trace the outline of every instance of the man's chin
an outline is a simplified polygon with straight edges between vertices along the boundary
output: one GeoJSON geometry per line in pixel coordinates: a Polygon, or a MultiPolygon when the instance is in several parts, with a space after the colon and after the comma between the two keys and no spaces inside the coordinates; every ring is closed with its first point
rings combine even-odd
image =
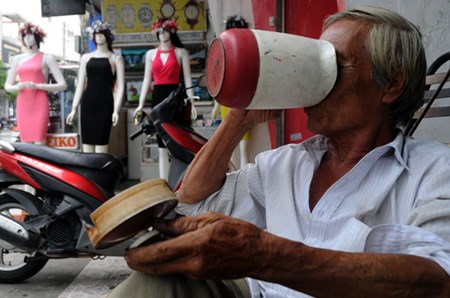
{"type": "Polygon", "coordinates": [[[315,108],[315,106],[311,106],[313,107],[306,107],[303,109],[306,115],[309,117],[312,115],[313,115],[315,108]]]}

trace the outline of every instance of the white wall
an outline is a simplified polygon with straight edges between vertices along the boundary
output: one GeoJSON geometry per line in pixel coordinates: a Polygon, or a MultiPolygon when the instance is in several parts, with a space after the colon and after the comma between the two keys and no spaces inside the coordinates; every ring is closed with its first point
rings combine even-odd
{"type": "Polygon", "coordinates": [[[225,30],[224,23],[228,17],[236,15],[243,17],[249,24],[250,28],[254,25],[252,9],[252,0],[208,0],[208,4],[210,12],[211,18],[210,17],[212,28],[216,36],[225,30]]]}
{"type": "Polygon", "coordinates": [[[424,44],[426,51],[427,59],[429,64],[433,61],[440,55],[450,50],[450,0],[346,0],[346,8],[352,8],[369,5],[383,7],[396,11],[419,27],[424,37],[424,44]]]}

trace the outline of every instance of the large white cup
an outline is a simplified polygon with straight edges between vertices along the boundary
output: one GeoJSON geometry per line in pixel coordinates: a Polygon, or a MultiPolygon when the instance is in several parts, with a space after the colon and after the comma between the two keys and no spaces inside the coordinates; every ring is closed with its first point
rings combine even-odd
{"type": "Polygon", "coordinates": [[[206,66],[207,87],[210,95],[222,105],[235,108],[248,109],[274,109],[301,108],[315,105],[325,98],[334,86],[337,75],[336,53],[333,45],[327,41],[309,38],[285,33],[248,29],[233,29],[224,31],[210,43],[206,66]]]}

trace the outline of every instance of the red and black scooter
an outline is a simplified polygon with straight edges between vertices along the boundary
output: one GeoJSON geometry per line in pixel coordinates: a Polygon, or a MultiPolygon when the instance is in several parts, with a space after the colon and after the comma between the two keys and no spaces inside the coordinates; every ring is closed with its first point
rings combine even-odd
{"type": "MultiPolygon", "coordinates": [[[[141,123],[141,129],[132,135],[129,139],[133,140],[144,133],[149,137],[153,135],[158,134],[162,139],[167,148],[170,155],[170,165],[168,181],[169,186],[175,191],[179,188],[182,178],[187,167],[193,159],[195,155],[208,140],[191,128],[191,102],[186,99],[185,89],[182,83],[178,89],[174,91],[162,102],[152,109],[151,115],[147,115],[143,112],[137,116],[136,122],[141,123]]],[[[198,85],[192,87],[206,87],[206,76],[201,76],[198,80],[198,85]]]]}
{"type": "MultiPolygon", "coordinates": [[[[93,225],[89,215],[105,202],[114,196],[116,188],[124,174],[123,164],[114,155],[73,152],[43,146],[20,143],[10,143],[0,139],[0,283],[11,283],[20,282],[34,275],[41,270],[49,259],[80,257],[122,256],[125,250],[135,239],[130,239],[108,249],[98,250],[94,248],[86,232],[86,225],[93,225]]],[[[188,102],[185,98],[185,90],[182,86],[152,110],[150,119],[145,118],[141,129],[133,135],[132,139],[143,133],[148,135],[159,134],[165,143],[171,155],[171,166],[169,184],[174,190],[178,187],[188,165],[206,140],[187,125],[176,124],[176,120],[183,111],[189,111],[188,102]]]]}

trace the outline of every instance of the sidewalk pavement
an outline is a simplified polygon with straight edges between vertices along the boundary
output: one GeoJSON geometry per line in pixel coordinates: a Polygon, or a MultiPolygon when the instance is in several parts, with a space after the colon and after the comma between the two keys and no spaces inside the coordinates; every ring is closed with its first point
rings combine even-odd
{"type": "Polygon", "coordinates": [[[14,142],[17,141],[19,134],[17,131],[7,130],[0,129],[0,138],[1,138],[6,141],[10,142],[14,142]]]}
{"type": "Polygon", "coordinates": [[[99,260],[91,260],[86,266],[67,288],[60,294],[58,298],[97,298],[108,293],[110,291],[131,274],[132,270],[128,268],[123,257],[106,257],[105,259],[99,260]]]}
{"type": "MultiPolygon", "coordinates": [[[[106,294],[131,274],[132,270],[129,269],[123,257],[107,257],[103,259],[91,260],[64,291],[57,298],[96,298],[106,294]]],[[[117,189],[116,194],[140,182],[137,180],[127,180],[120,183],[117,189]]]]}
{"type": "MultiPolygon", "coordinates": [[[[70,260],[54,260],[52,265],[47,264],[45,268],[50,266],[51,272],[42,272],[42,274],[53,280],[43,284],[38,277],[26,281],[26,285],[22,284],[8,285],[0,285],[1,292],[3,297],[24,297],[73,298],[98,298],[107,293],[116,286],[129,275],[132,271],[126,264],[125,260],[121,257],[107,257],[103,259],[91,260],[72,259],[70,260]],[[69,285],[61,292],[61,286],[65,287],[68,283],[67,279],[71,279],[70,272],[76,275],[69,285]],[[72,268],[59,268],[58,263],[64,266],[72,266],[72,268]],[[53,272],[58,272],[65,276],[54,276],[53,272]],[[79,274],[76,273],[82,268],[79,274]],[[56,279],[61,278],[61,280],[56,279]]],[[[120,192],[140,182],[139,180],[125,180],[118,185],[116,193],[120,192]]],[[[15,133],[11,131],[0,131],[0,137],[8,141],[14,141],[15,133]]]]}
{"type": "MultiPolygon", "coordinates": [[[[86,258],[54,259],[49,261],[39,273],[22,283],[14,284],[0,284],[0,297],[5,298],[91,298],[97,298],[107,293],[116,286],[129,275],[132,271],[126,264],[125,260],[121,257],[107,257],[103,259],[93,260],[86,258]]],[[[117,187],[117,192],[122,191],[140,182],[139,180],[125,180],[117,187]]]]}

